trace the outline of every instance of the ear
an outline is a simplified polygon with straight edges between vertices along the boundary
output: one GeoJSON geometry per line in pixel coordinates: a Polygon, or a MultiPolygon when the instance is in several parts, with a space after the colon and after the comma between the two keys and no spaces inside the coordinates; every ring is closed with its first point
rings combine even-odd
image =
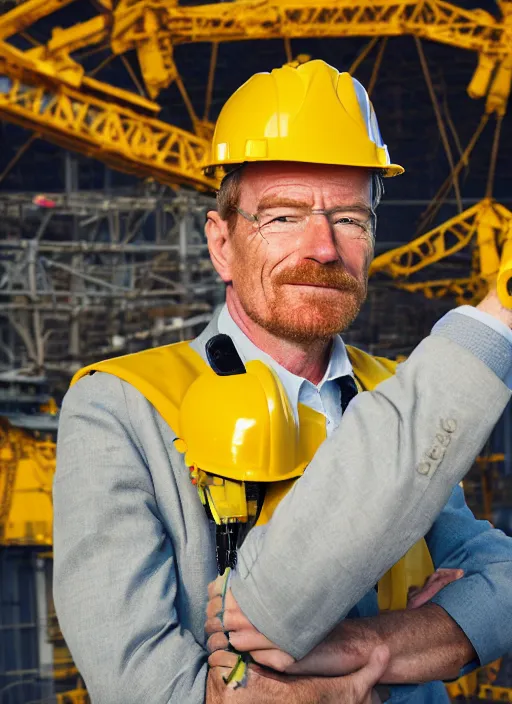
{"type": "Polygon", "coordinates": [[[217,211],[209,211],[207,214],[207,220],[205,230],[210,256],[214,267],[224,283],[230,283],[232,278],[230,263],[231,258],[230,255],[231,245],[227,221],[223,220],[217,211]]]}

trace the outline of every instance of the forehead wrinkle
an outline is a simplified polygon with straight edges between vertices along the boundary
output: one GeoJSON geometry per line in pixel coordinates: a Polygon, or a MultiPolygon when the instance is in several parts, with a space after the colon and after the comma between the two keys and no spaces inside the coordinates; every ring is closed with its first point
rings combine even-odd
{"type": "Polygon", "coordinates": [[[361,212],[369,216],[373,211],[370,205],[361,201],[358,201],[349,203],[336,205],[329,209],[331,211],[354,212],[361,212]]]}
{"type": "Polygon", "coordinates": [[[301,202],[314,207],[317,201],[323,204],[329,201],[334,202],[338,201],[344,206],[344,201],[365,207],[369,206],[371,199],[370,188],[360,188],[349,182],[324,181],[318,184],[307,184],[288,181],[284,179],[265,186],[259,196],[260,202],[272,198],[273,193],[279,198],[294,200],[301,198],[301,202]],[[290,190],[283,196],[283,188],[290,190]],[[363,190],[365,198],[360,198],[363,190]]]}
{"type": "Polygon", "coordinates": [[[290,199],[301,199],[301,204],[307,207],[332,209],[331,203],[337,205],[345,201],[360,204],[371,212],[371,178],[367,174],[363,179],[344,176],[336,176],[321,174],[309,174],[299,177],[295,174],[272,174],[247,171],[242,180],[240,198],[240,207],[253,212],[260,207],[258,203],[272,195],[283,197],[283,190],[290,199]]]}
{"type": "Polygon", "coordinates": [[[313,201],[314,197],[314,189],[311,185],[302,183],[291,182],[286,179],[276,179],[269,184],[267,180],[259,196],[260,200],[273,197],[273,193],[278,197],[284,197],[293,199],[298,196],[313,201]],[[289,191],[286,196],[282,196],[282,189],[286,187],[289,191]]]}

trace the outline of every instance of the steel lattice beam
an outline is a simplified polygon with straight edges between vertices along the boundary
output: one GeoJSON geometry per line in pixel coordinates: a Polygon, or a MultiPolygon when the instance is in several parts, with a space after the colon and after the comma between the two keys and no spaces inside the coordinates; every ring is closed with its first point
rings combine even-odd
{"type": "Polygon", "coordinates": [[[151,176],[166,184],[187,183],[203,189],[215,189],[216,183],[202,174],[201,165],[209,146],[207,141],[172,125],[142,115],[114,102],[91,96],[56,81],[49,80],[24,65],[23,54],[0,43],[0,73],[5,75],[0,84],[0,115],[10,121],[38,132],[47,139],[67,148],[99,159],[115,168],[141,176],[151,176]]]}

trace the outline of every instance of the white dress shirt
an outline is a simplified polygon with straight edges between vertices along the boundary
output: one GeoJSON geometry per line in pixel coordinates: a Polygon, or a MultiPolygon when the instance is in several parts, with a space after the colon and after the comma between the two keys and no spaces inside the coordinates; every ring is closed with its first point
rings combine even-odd
{"type": "MultiPolygon", "coordinates": [[[[218,332],[229,335],[243,361],[261,360],[274,370],[284,387],[297,422],[298,416],[298,406],[299,402],[323,414],[326,418],[327,435],[331,434],[338,426],[342,417],[340,389],[336,381],[339,377],[354,374],[343,339],[338,335],[334,337],[330,359],[323,379],[316,385],[306,379],[294,374],[279,364],[269,355],[258,348],[245,334],[232,319],[225,303],[218,318],[218,332]]],[[[506,338],[512,346],[512,330],[492,316],[466,304],[445,314],[450,315],[455,312],[471,317],[487,325],[506,338]]],[[[512,368],[504,381],[512,391],[512,368]]]]}
{"type": "Polygon", "coordinates": [[[326,418],[327,435],[331,434],[341,421],[341,391],[335,380],[342,376],[354,374],[344,343],[339,335],[335,336],[327,369],[323,378],[317,386],[308,380],[294,374],[276,362],[272,357],[261,350],[244,334],[233,320],[225,304],[218,318],[218,326],[219,332],[230,336],[240,356],[244,362],[255,360],[260,360],[267,364],[278,376],[287,394],[296,420],[298,419],[298,406],[299,402],[323,414],[326,418]]]}

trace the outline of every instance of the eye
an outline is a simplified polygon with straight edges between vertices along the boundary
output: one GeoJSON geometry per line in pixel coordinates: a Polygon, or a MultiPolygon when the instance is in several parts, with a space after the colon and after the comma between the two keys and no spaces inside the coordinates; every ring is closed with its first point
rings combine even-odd
{"type": "Polygon", "coordinates": [[[262,227],[267,227],[287,225],[291,225],[296,223],[300,221],[301,217],[295,214],[283,214],[277,215],[269,216],[262,221],[262,227]]]}
{"type": "Polygon", "coordinates": [[[276,217],[272,220],[269,222],[274,222],[287,223],[295,221],[293,216],[286,215],[282,215],[276,217]]]}
{"type": "Polygon", "coordinates": [[[364,232],[368,232],[368,223],[357,220],[348,216],[335,216],[333,219],[334,226],[339,227],[345,227],[358,228],[364,232]]]}
{"type": "Polygon", "coordinates": [[[362,224],[352,218],[346,216],[342,216],[337,218],[336,218],[334,222],[335,225],[342,224],[352,224],[360,226],[362,226],[362,224]]]}

